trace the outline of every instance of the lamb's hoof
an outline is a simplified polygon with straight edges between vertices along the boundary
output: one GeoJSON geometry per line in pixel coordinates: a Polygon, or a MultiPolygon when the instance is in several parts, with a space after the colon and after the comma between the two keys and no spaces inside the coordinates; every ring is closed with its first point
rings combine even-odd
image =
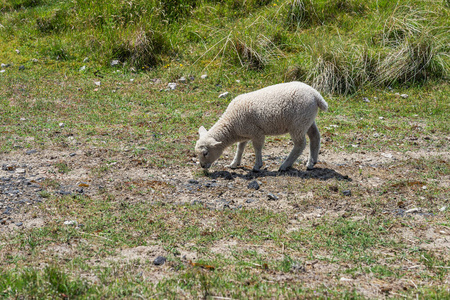
{"type": "Polygon", "coordinates": [[[315,165],[316,164],[312,162],[308,162],[307,165],[307,170],[313,170],[315,165]]]}
{"type": "Polygon", "coordinates": [[[278,172],[286,172],[290,170],[291,168],[291,166],[287,167],[280,167],[278,170],[278,172]]]}

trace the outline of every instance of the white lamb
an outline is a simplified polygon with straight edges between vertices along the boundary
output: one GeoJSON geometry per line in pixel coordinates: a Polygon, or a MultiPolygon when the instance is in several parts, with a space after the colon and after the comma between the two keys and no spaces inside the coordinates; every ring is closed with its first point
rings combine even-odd
{"type": "Polygon", "coordinates": [[[306,142],[305,133],[310,137],[310,155],[307,165],[307,169],[312,169],[317,162],[320,146],[320,133],[314,121],[319,108],[325,111],[328,109],[328,105],[318,91],[304,83],[298,82],[291,82],[271,86],[252,92],[240,95],[234,99],[214,126],[208,132],[202,125],[199,129],[200,137],[196,144],[195,149],[202,168],[209,168],[213,162],[219,158],[226,147],[238,142],[237,150],[234,159],[228,167],[236,168],[240,165],[243,152],[247,142],[251,139],[255,152],[256,160],[253,170],[258,172],[263,165],[262,158],[262,150],[266,135],[281,135],[289,132],[294,144],[292,151],[278,170],[284,171],[290,168],[305,148],[306,142]]]}

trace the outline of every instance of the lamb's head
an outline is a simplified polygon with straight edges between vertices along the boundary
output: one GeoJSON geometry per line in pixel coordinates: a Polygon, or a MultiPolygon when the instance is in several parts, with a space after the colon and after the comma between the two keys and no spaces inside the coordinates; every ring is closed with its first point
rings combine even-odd
{"type": "Polygon", "coordinates": [[[216,140],[208,135],[208,131],[202,126],[199,130],[200,137],[195,146],[195,151],[198,157],[201,167],[205,169],[209,168],[213,162],[217,160],[221,156],[223,149],[221,146],[222,142],[216,140]]]}

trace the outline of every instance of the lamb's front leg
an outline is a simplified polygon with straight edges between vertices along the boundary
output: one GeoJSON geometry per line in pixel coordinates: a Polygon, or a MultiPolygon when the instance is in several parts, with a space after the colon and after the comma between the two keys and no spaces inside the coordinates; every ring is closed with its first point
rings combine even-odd
{"type": "Polygon", "coordinates": [[[243,141],[245,142],[240,142],[238,143],[236,153],[233,160],[230,165],[226,166],[232,169],[233,169],[237,168],[241,163],[241,161],[244,150],[245,147],[248,142],[249,141],[243,141]]]}
{"type": "Polygon", "coordinates": [[[263,136],[256,138],[252,139],[252,143],[254,148],[255,154],[255,164],[252,170],[258,172],[263,165],[262,156],[262,149],[264,144],[265,136],[263,136]]]}

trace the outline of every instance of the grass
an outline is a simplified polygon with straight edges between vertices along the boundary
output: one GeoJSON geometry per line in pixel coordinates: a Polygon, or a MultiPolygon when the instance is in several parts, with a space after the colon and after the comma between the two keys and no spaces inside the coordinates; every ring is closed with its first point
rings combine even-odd
{"type": "MultiPolygon", "coordinates": [[[[206,298],[368,298],[391,297],[448,298],[449,255],[439,247],[428,247],[434,234],[445,236],[449,226],[448,212],[439,210],[448,204],[449,163],[441,156],[422,153],[448,153],[449,119],[448,1],[365,1],[165,1],[163,6],[156,1],[95,1],[57,2],[50,0],[28,1],[0,1],[0,62],[8,65],[0,75],[0,151],[7,160],[31,148],[50,155],[38,157],[49,160],[39,194],[43,202],[25,207],[20,213],[44,224],[34,228],[26,226],[14,231],[1,224],[0,245],[0,296],[6,298],[206,298]],[[306,81],[322,91],[331,108],[318,116],[324,151],[360,158],[361,162],[336,158],[336,166],[320,165],[340,175],[325,180],[304,176],[261,176],[262,190],[275,189],[283,201],[266,203],[264,192],[248,192],[246,179],[215,179],[218,187],[205,188],[205,181],[212,183],[212,175],[195,169],[193,148],[199,125],[212,126],[233,96],[290,79],[306,81]],[[230,209],[216,209],[209,204],[236,199],[254,199],[263,206],[229,205],[230,209]],[[413,158],[392,160],[375,165],[364,159],[382,154],[417,155],[413,158]],[[185,192],[186,170],[204,184],[190,194],[185,192]],[[57,192],[70,184],[85,188],[86,194],[61,195],[57,192]],[[395,213],[416,207],[433,218],[414,214],[402,217],[395,213]],[[161,268],[152,263],[157,254],[168,258],[161,268]],[[177,82],[176,90],[167,89],[168,82],[177,82]],[[229,98],[217,98],[224,91],[230,92],[229,98]],[[64,221],[76,221],[76,226],[64,225],[64,221]],[[381,178],[381,185],[369,185],[381,178]],[[71,158],[68,153],[83,153],[71,158]],[[352,196],[342,196],[347,189],[352,196]]],[[[267,138],[268,147],[287,144],[288,137],[267,138]]]]}

